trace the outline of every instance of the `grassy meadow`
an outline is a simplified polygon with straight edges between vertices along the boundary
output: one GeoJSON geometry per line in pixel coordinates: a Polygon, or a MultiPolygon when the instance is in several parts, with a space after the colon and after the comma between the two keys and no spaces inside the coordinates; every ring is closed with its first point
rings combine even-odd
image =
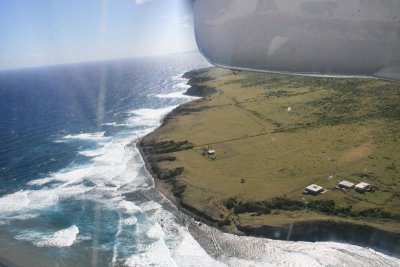
{"type": "Polygon", "coordinates": [[[154,166],[161,170],[179,170],[178,175],[166,176],[165,182],[179,189],[179,200],[217,220],[251,226],[265,225],[282,226],[295,222],[313,220],[340,220],[366,224],[400,233],[400,84],[376,79],[351,79],[297,76],[278,74],[240,72],[237,76],[227,70],[214,68],[196,75],[205,78],[197,85],[218,89],[216,93],[182,107],[183,112],[170,116],[164,125],[145,138],[144,144],[187,141],[190,146],[181,149],[162,151],[171,160],[157,160],[154,166]],[[327,212],[316,210],[281,208],[269,204],[268,212],[257,211],[257,208],[239,213],[225,204],[230,199],[243,203],[260,203],[280,198],[307,203],[322,200],[334,200],[335,209],[327,212]],[[342,179],[356,183],[364,181],[376,187],[377,191],[360,194],[351,189],[345,192],[334,188],[342,179]],[[304,187],[313,183],[323,186],[327,191],[317,196],[303,195],[304,187]],[[214,160],[202,155],[204,146],[216,150],[216,156],[214,160]]]}

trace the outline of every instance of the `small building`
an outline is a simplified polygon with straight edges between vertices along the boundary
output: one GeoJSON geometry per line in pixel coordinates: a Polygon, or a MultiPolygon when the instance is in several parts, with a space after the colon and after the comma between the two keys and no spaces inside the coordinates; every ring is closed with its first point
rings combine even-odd
{"type": "Polygon", "coordinates": [[[323,187],[319,186],[315,184],[312,184],[310,185],[306,187],[305,186],[305,191],[304,191],[306,194],[317,195],[323,191],[323,187]]]}
{"type": "Polygon", "coordinates": [[[367,191],[370,191],[371,187],[371,185],[367,183],[363,182],[360,182],[362,183],[357,183],[359,184],[355,185],[355,190],[360,193],[363,193],[367,191]]]}
{"type": "Polygon", "coordinates": [[[212,149],[208,150],[207,151],[207,155],[215,155],[216,153],[216,151],[212,149]]]}
{"type": "Polygon", "coordinates": [[[338,185],[340,188],[349,189],[353,187],[354,185],[355,184],[348,181],[342,181],[338,183],[338,185]]]}

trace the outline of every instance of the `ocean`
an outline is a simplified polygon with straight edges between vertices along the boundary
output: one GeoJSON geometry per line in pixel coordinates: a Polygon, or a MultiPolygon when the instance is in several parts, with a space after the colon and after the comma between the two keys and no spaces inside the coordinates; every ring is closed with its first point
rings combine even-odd
{"type": "Polygon", "coordinates": [[[366,266],[384,265],[389,266],[399,266],[399,260],[371,249],[341,243],[325,242],[317,243],[274,241],[260,238],[235,236],[223,233],[207,226],[195,228],[196,223],[177,211],[175,207],[155,190],[153,179],[146,170],[136,145],[140,138],[158,127],[163,116],[180,104],[195,99],[182,94],[187,90],[186,79],[180,78],[184,72],[210,65],[197,53],[187,53],[163,57],[117,60],[15,70],[0,71],[0,266],[223,266],[320,266],[328,263],[332,266],[342,266],[348,263],[366,266]]]}

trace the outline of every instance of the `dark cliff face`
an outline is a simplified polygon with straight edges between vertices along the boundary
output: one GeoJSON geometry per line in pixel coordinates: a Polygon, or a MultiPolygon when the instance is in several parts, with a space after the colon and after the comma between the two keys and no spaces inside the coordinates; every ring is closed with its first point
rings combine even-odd
{"type": "Polygon", "coordinates": [[[218,91],[214,88],[198,85],[200,84],[207,81],[212,80],[212,78],[207,76],[201,76],[205,73],[211,69],[209,68],[202,68],[204,69],[193,70],[185,73],[182,77],[190,80],[186,83],[191,86],[186,92],[185,94],[190,96],[203,97],[210,95],[217,92],[218,91]]]}
{"type": "Polygon", "coordinates": [[[210,67],[208,68],[203,68],[199,69],[191,70],[187,72],[182,75],[182,78],[189,79],[193,78],[197,78],[202,74],[206,73],[208,71],[214,67],[210,67]]]}
{"type": "Polygon", "coordinates": [[[297,223],[284,228],[267,226],[264,226],[257,228],[242,226],[238,226],[239,230],[247,234],[255,236],[261,236],[280,240],[303,241],[312,241],[310,242],[327,241],[342,242],[351,243],[356,245],[372,247],[378,250],[382,250],[400,256],[400,234],[392,233],[377,229],[369,226],[335,222],[331,221],[321,221],[319,222],[311,222],[297,223]]]}
{"type": "Polygon", "coordinates": [[[207,87],[203,86],[198,86],[192,85],[186,92],[185,94],[191,96],[204,97],[212,94],[217,92],[218,91],[214,88],[207,87]]]}

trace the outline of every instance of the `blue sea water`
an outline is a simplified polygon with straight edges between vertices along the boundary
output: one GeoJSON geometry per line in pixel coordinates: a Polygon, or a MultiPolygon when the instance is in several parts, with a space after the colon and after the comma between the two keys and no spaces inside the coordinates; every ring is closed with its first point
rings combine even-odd
{"type": "MultiPolygon", "coordinates": [[[[134,109],[167,107],[181,102],[172,98],[156,98],[151,95],[182,90],[179,86],[182,80],[172,78],[193,67],[203,66],[206,64],[187,62],[193,59],[185,59],[183,55],[169,58],[125,60],[70,65],[0,72],[0,173],[2,180],[1,193],[16,189],[15,186],[23,186],[22,181],[26,182],[40,177],[49,172],[63,167],[67,164],[79,161],[85,161],[85,157],[77,157],[76,152],[94,146],[94,142],[61,142],[65,136],[81,133],[94,133],[105,132],[105,136],[112,136],[124,130],[123,123],[132,115],[126,112],[134,109]]],[[[192,60],[202,61],[200,57],[192,60]]]]}
{"type": "Polygon", "coordinates": [[[185,71],[209,65],[197,54],[183,54],[165,57],[121,60],[4,71],[0,72],[0,230],[4,240],[11,240],[10,249],[0,250],[0,260],[14,262],[13,249],[20,252],[23,247],[40,255],[38,264],[50,264],[87,265],[95,260],[96,265],[107,265],[126,262],[129,257],[144,251],[146,246],[159,238],[159,229],[148,217],[145,209],[157,209],[157,204],[149,201],[140,207],[125,200],[123,194],[128,192],[145,191],[153,186],[153,182],[146,172],[141,158],[135,146],[138,139],[158,126],[161,118],[176,106],[191,99],[181,94],[187,89],[186,80],[180,77],[185,71]]]}

